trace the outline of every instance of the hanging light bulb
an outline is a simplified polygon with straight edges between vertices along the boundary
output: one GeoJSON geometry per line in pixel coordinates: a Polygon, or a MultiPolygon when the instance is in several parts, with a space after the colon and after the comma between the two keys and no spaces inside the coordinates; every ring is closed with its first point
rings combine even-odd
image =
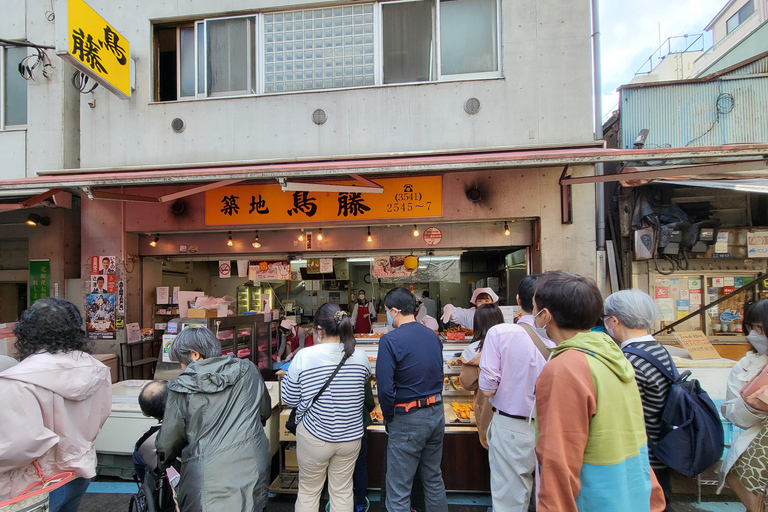
{"type": "Polygon", "coordinates": [[[159,236],[157,236],[150,242],[150,246],[155,247],[156,247],[159,240],[159,236]]]}
{"type": "Polygon", "coordinates": [[[256,231],[254,240],[252,244],[253,247],[256,248],[260,248],[261,246],[260,242],[259,241],[258,231],[256,231]]]}
{"type": "Polygon", "coordinates": [[[229,232],[228,240],[227,242],[227,246],[231,246],[230,247],[234,245],[231,232],[229,232]]]}
{"type": "Polygon", "coordinates": [[[369,226],[367,229],[367,242],[372,242],[373,240],[371,235],[371,231],[369,226]]]}
{"type": "Polygon", "coordinates": [[[505,220],[504,227],[504,234],[505,236],[509,236],[510,235],[510,231],[507,223],[505,220]]]}
{"type": "Polygon", "coordinates": [[[319,241],[323,239],[323,237],[322,228],[320,228],[317,236],[317,240],[319,241]]]}
{"type": "Polygon", "coordinates": [[[414,237],[418,237],[420,233],[417,227],[417,225],[414,225],[413,235],[414,237]]]}
{"type": "Polygon", "coordinates": [[[298,241],[304,241],[304,230],[302,227],[301,232],[298,238],[298,241]]]}

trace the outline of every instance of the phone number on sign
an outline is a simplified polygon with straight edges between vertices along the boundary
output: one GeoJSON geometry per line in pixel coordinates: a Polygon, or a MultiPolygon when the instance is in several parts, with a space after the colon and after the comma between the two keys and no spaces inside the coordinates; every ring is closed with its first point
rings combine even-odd
{"type": "Polygon", "coordinates": [[[432,202],[428,202],[424,205],[418,204],[414,204],[411,202],[406,202],[402,203],[387,203],[387,213],[407,212],[411,212],[415,209],[424,208],[428,211],[430,210],[432,202]]]}

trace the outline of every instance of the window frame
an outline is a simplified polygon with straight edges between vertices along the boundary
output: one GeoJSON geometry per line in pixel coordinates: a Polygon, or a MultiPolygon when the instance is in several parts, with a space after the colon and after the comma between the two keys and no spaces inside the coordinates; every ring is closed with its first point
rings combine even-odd
{"type": "MultiPolygon", "coordinates": [[[[450,74],[442,73],[442,51],[440,14],[441,3],[446,0],[433,0],[434,4],[432,27],[433,44],[431,50],[430,80],[411,82],[384,83],[383,58],[383,5],[389,4],[417,2],[430,0],[368,0],[356,5],[373,4],[374,83],[370,85],[358,85],[285,91],[266,92],[265,24],[264,15],[285,12],[312,10],[317,8],[288,8],[231,16],[220,16],[190,20],[173,24],[157,24],[154,29],[175,27],[176,31],[177,57],[177,102],[205,99],[230,98],[277,95],[307,92],[318,92],[388,86],[431,84],[446,82],[495,79],[503,77],[503,45],[502,31],[503,21],[501,0],[495,0],[496,18],[496,36],[497,70],[485,72],[450,74]],[[208,57],[207,53],[209,32],[208,27],[209,22],[236,19],[253,19],[253,25],[248,24],[248,32],[253,27],[254,34],[249,34],[248,57],[249,65],[254,66],[254,73],[248,72],[248,80],[254,79],[253,93],[246,91],[231,91],[212,94],[208,92],[208,57]],[[194,41],[195,95],[181,97],[181,27],[194,27],[194,41]],[[200,56],[201,44],[204,54],[200,56]]],[[[158,75],[155,79],[155,99],[160,85],[158,75]]],[[[320,8],[344,7],[349,4],[334,4],[320,8]]],[[[155,73],[159,73],[159,68],[155,65],[155,73]]],[[[155,51],[156,59],[159,59],[159,53],[155,51]]]]}
{"type": "Polygon", "coordinates": [[[726,20],[726,35],[733,33],[736,29],[748,19],[755,13],[754,0],[750,0],[740,7],[733,15],[726,20]],[[744,10],[747,6],[751,6],[751,13],[742,19],[742,14],[744,10]],[[735,17],[737,20],[737,24],[730,29],[728,28],[730,23],[735,17]]]}
{"type": "Polygon", "coordinates": [[[25,108],[25,122],[20,124],[11,124],[7,123],[6,101],[8,92],[7,89],[7,81],[8,77],[6,72],[8,57],[7,53],[10,48],[25,48],[28,57],[30,51],[25,47],[0,45],[0,131],[24,129],[28,126],[29,121],[28,102],[28,87],[24,98],[25,108]]]}
{"type": "Polygon", "coordinates": [[[495,0],[496,6],[496,37],[497,59],[497,71],[454,74],[443,74],[442,69],[442,25],[440,21],[441,11],[441,4],[446,0],[437,0],[436,4],[436,17],[435,22],[437,34],[436,46],[437,50],[436,58],[437,66],[437,77],[435,82],[466,81],[467,80],[500,78],[503,76],[502,71],[502,36],[501,32],[502,24],[501,0],[495,0]]]}

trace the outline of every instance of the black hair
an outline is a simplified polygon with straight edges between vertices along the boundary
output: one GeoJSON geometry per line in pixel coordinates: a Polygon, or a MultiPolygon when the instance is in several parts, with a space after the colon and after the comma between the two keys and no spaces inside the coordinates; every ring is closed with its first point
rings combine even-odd
{"type": "Polygon", "coordinates": [[[416,306],[414,294],[404,287],[395,287],[386,294],[384,301],[386,307],[390,309],[395,308],[405,315],[410,315],[414,314],[415,308],[416,306]]]}
{"type": "Polygon", "coordinates": [[[18,322],[14,329],[14,333],[17,339],[14,345],[19,354],[19,358],[23,359],[41,350],[52,354],[64,352],[80,351],[90,353],[88,340],[83,325],[83,320],[77,307],[71,301],[61,298],[54,298],[47,297],[38,300],[20,315],[18,322]]]}
{"type": "Polygon", "coordinates": [[[482,299],[488,299],[493,300],[492,296],[489,294],[485,292],[480,292],[475,299],[475,301],[482,299]]]}
{"type": "Polygon", "coordinates": [[[422,297],[427,298],[429,297],[429,291],[425,290],[423,291],[422,292],[422,297]]]}
{"type": "Polygon", "coordinates": [[[751,302],[745,303],[743,322],[742,322],[744,334],[748,335],[752,329],[753,325],[758,323],[762,325],[764,330],[768,328],[768,299],[763,299],[756,302],[751,302]]]}
{"type": "Polygon", "coordinates": [[[593,280],[579,275],[560,270],[545,273],[536,282],[534,301],[538,310],[548,309],[558,327],[566,329],[588,330],[595,326],[603,311],[603,300],[599,290],[593,280]]]}
{"type": "Polygon", "coordinates": [[[366,293],[365,290],[361,289],[358,291],[358,294],[361,293],[365,294],[366,293]]]}
{"type": "Polygon", "coordinates": [[[472,342],[479,341],[477,351],[481,351],[483,347],[485,338],[490,328],[496,325],[504,323],[504,317],[500,308],[495,304],[483,304],[477,308],[474,315],[473,328],[474,335],[472,342]]]}
{"type": "Polygon", "coordinates": [[[533,311],[533,300],[535,289],[535,282],[543,274],[533,274],[525,277],[519,284],[518,291],[518,295],[520,303],[520,306],[524,312],[529,313],[533,311]]]}
{"type": "Polygon", "coordinates": [[[105,261],[109,262],[107,263],[111,263],[111,262],[109,257],[103,257],[102,260],[102,264],[105,261]]]}
{"type": "Polygon", "coordinates": [[[352,324],[346,312],[342,310],[337,304],[329,303],[324,303],[316,312],[314,316],[314,325],[316,332],[320,327],[326,335],[334,337],[339,335],[340,341],[343,346],[346,357],[351,357],[355,350],[356,342],[354,335],[352,324]]]}
{"type": "Polygon", "coordinates": [[[168,393],[168,383],[164,380],[153,380],[145,385],[140,392],[138,399],[141,411],[148,416],[152,417],[159,420],[163,419],[168,393]]]}
{"type": "Polygon", "coordinates": [[[103,276],[99,276],[96,281],[98,282],[99,280],[104,281],[104,277],[103,276]]]}

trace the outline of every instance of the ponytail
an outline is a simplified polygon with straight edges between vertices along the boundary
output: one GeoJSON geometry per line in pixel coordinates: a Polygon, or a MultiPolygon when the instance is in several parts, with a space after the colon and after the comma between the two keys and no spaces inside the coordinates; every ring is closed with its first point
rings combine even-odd
{"type": "Polygon", "coordinates": [[[321,327],[328,336],[339,336],[346,357],[351,357],[355,351],[356,341],[354,337],[353,326],[346,312],[340,309],[338,305],[331,303],[325,303],[315,312],[314,327],[321,327]]]}

